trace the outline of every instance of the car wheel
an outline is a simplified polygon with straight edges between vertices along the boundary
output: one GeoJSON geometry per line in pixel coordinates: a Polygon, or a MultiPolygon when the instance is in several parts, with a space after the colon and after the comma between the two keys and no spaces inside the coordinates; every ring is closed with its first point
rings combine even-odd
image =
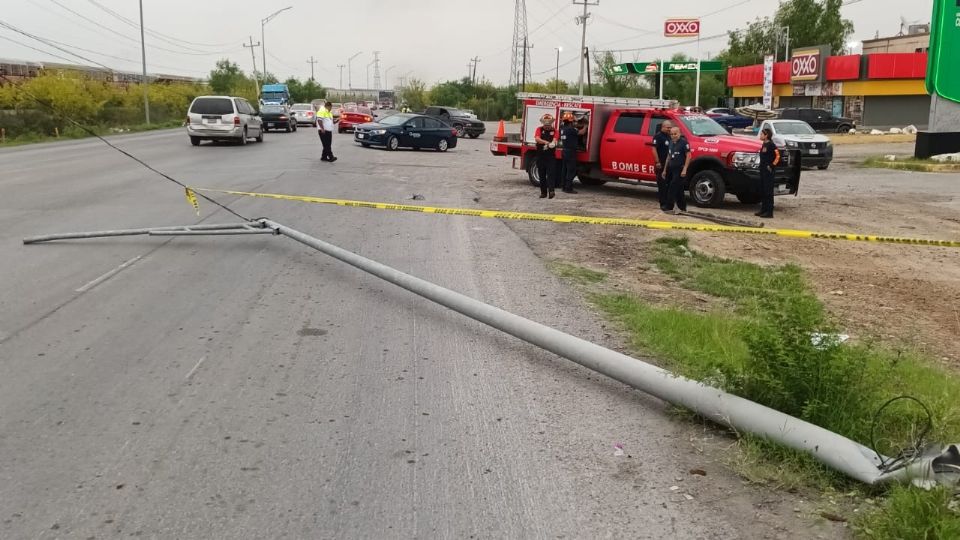
{"type": "Polygon", "coordinates": [[[719,172],[712,170],[703,170],[694,175],[689,184],[689,193],[695,205],[701,207],[718,207],[722,205],[725,194],[725,186],[723,178],[719,172]]]}
{"type": "Polygon", "coordinates": [[[437,144],[437,145],[436,149],[440,152],[445,152],[448,150],[449,146],[447,139],[440,139],[437,144]]]}
{"type": "Polygon", "coordinates": [[[528,176],[528,179],[534,187],[540,187],[539,170],[538,172],[537,161],[534,157],[527,158],[526,168],[528,176]]]}
{"type": "Polygon", "coordinates": [[[817,168],[819,170],[827,170],[829,166],[829,163],[825,163],[827,164],[818,165],[817,168]]]}
{"type": "Polygon", "coordinates": [[[476,139],[481,135],[477,134],[468,134],[468,136],[472,139],[476,139]]]}
{"type": "Polygon", "coordinates": [[[190,136],[190,141],[193,146],[199,146],[201,142],[201,141],[200,137],[190,136]]]}
{"type": "Polygon", "coordinates": [[[262,143],[263,141],[264,135],[264,131],[265,130],[261,129],[258,136],[254,140],[258,143],[262,143]]]}
{"type": "Polygon", "coordinates": [[[853,128],[852,126],[847,124],[842,124],[844,125],[840,125],[837,129],[837,133],[847,133],[853,128]]]}
{"type": "Polygon", "coordinates": [[[761,196],[759,193],[751,191],[752,192],[747,192],[737,193],[736,196],[739,201],[744,204],[756,204],[761,202],[761,196]]]}
{"type": "Polygon", "coordinates": [[[248,141],[247,142],[248,136],[248,132],[246,127],[244,127],[242,135],[239,144],[242,145],[246,145],[248,141]]]}
{"type": "Polygon", "coordinates": [[[458,125],[454,125],[456,132],[458,138],[463,138],[466,134],[465,127],[462,125],[456,124],[458,125]]]}
{"type": "Polygon", "coordinates": [[[386,148],[391,151],[396,151],[399,147],[399,140],[396,136],[391,136],[387,141],[386,148]]]}

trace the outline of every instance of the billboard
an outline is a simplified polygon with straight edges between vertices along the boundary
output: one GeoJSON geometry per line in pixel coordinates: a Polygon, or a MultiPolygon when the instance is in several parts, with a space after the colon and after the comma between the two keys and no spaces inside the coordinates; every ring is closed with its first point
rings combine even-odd
{"type": "Polygon", "coordinates": [[[955,69],[960,61],[960,0],[935,0],[932,24],[926,83],[928,92],[936,94],[951,101],[960,102],[960,70],[955,69]]]}
{"type": "Polygon", "coordinates": [[[764,68],[763,72],[764,76],[763,91],[763,104],[766,108],[771,109],[773,108],[773,94],[774,72],[774,55],[766,55],[764,58],[764,68]]]}
{"type": "Polygon", "coordinates": [[[664,24],[664,37],[698,37],[700,34],[700,20],[696,18],[675,18],[673,19],[667,19],[664,24]]]}

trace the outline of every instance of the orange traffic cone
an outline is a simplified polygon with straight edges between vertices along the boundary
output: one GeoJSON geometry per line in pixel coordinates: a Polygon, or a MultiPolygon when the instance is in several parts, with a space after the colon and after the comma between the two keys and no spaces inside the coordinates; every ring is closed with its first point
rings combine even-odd
{"type": "Polygon", "coordinates": [[[503,120],[500,120],[497,132],[493,140],[500,142],[505,140],[505,124],[503,120]]]}

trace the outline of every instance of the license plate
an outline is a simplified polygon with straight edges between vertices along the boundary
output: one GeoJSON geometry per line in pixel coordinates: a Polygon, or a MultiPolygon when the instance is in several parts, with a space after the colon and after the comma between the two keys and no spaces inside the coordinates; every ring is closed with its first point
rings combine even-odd
{"type": "Polygon", "coordinates": [[[817,149],[810,149],[809,152],[810,155],[817,155],[819,154],[819,150],[817,149]]]}
{"type": "Polygon", "coordinates": [[[365,135],[361,133],[357,133],[356,136],[358,139],[362,139],[365,138],[365,135]]]}
{"type": "Polygon", "coordinates": [[[267,127],[274,127],[275,124],[273,123],[269,123],[268,122],[267,127]]]}
{"type": "Polygon", "coordinates": [[[209,124],[207,125],[214,124],[215,124],[219,121],[216,119],[204,119],[203,122],[205,124],[209,124]]]}

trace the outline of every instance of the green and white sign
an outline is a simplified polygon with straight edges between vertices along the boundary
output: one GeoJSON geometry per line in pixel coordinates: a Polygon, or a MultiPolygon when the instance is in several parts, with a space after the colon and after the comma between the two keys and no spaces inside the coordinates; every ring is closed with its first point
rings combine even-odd
{"type": "MultiPolygon", "coordinates": [[[[615,65],[611,68],[611,72],[616,75],[627,75],[660,73],[660,62],[639,62],[637,63],[628,63],[615,65]]],[[[695,73],[697,70],[697,61],[691,62],[662,62],[663,69],[663,73],[695,73]]],[[[722,62],[714,61],[700,61],[700,68],[701,72],[723,72],[724,68],[722,62]]]]}
{"type": "Polygon", "coordinates": [[[960,0],[934,0],[934,6],[926,84],[928,92],[956,102],[960,102],[960,36],[960,0]]]}

